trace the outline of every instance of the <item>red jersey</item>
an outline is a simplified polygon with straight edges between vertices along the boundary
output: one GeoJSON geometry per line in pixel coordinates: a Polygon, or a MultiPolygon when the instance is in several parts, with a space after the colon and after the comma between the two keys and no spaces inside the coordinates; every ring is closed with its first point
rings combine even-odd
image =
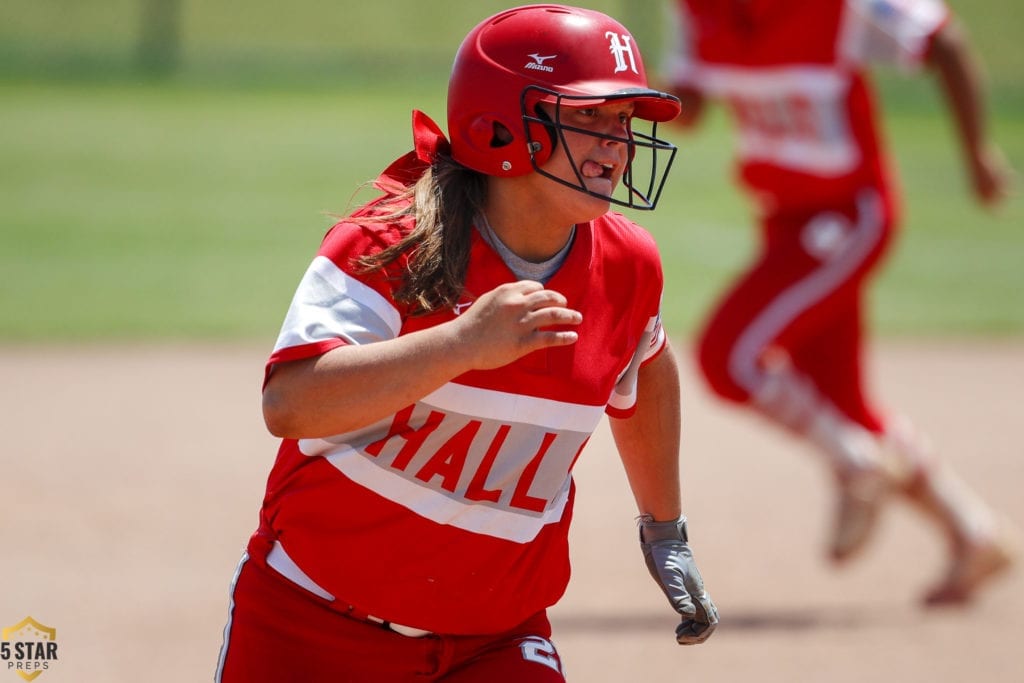
{"type": "Polygon", "coordinates": [[[888,64],[912,70],[923,61],[932,37],[949,17],[948,9],[941,0],[679,0],[679,42],[667,72],[674,84],[692,87],[727,103],[737,126],[739,176],[746,187],[777,209],[823,206],[847,199],[866,186],[886,190],[887,165],[880,147],[876,109],[864,69],[871,64],[888,64]]]}
{"type": "MultiPolygon", "coordinates": [[[[619,214],[611,213],[576,228],[575,240],[562,266],[545,285],[562,293],[583,318],[576,344],[534,352],[503,368],[466,373],[390,417],[353,432],[322,439],[284,440],[269,479],[259,529],[250,548],[266,548],[268,540],[279,542],[314,588],[385,620],[436,632],[462,634],[501,632],[553,604],[562,596],[569,577],[567,538],[573,499],[572,466],[604,413],[625,417],[634,408],[636,368],[665,348],[659,313],[663,277],[656,246],[649,234],[619,214]]],[[[340,345],[376,343],[451,320],[473,303],[471,298],[517,278],[474,229],[464,299],[454,309],[416,317],[392,297],[393,282],[383,273],[363,274],[351,264],[354,258],[394,243],[402,236],[398,226],[368,227],[342,222],[331,229],[299,286],[268,365],[317,355],[340,345]]],[[[405,260],[399,259],[392,272],[400,272],[405,260]]]]}

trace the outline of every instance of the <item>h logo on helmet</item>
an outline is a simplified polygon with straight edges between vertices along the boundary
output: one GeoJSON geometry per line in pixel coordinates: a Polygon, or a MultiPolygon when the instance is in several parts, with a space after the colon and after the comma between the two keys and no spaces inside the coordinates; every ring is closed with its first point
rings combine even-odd
{"type": "Polygon", "coordinates": [[[610,45],[609,49],[616,61],[616,66],[614,73],[624,72],[629,69],[634,73],[639,73],[636,66],[631,43],[632,38],[627,34],[619,34],[613,31],[609,31],[604,34],[610,41],[610,45]]]}

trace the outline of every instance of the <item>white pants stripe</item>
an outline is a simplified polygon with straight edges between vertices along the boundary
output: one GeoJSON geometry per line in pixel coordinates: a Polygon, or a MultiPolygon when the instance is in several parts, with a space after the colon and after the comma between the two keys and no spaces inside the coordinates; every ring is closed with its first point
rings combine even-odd
{"type": "Polygon", "coordinates": [[[229,603],[228,618],[224,629],[222,646],[219,654],[217,666],[214,678],[214,683],[220,683],[229,645],[232,623],[233,614],[235,605],[234,598],[234,592],[241,570],[245,563],[249,560],[249,556],[247,552],[243,552],[232,579],[229,594],[229,603]]]}

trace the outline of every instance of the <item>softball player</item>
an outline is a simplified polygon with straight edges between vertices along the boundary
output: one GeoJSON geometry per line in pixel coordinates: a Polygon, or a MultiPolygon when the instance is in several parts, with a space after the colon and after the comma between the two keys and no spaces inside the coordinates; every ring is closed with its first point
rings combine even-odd
{"type": "Polygon", "coordinates": [[[656,137],[656,125],[679,114],[678,99],[648,87],[639,51],[627,30],[603,13],[547,4],[509,10],[482,22],[465,39],[455,59],[448,90],[448,138],[421,112],[413,113],[414,150],[391,164],[375,182],[382,195],[330,229],[298,287],[266,369],[263,412],[270,431],[283,438],[254,535],[233,582],[231,612],[217,673],[218,681],[564,681],[563,668],[552,640],[545,609],[561,598],[569,577],[567,537],[574,497],[572,467],[603,415],[607,414],[639,511],[640,542],[646,566],[681,618],[675,634],[679,644],[700,643],[714,631],[718,616],[690,553],[679,493],[679,381],[674,358],[659,320],[662,272],[654,241],[644,230],[609,208],[611,203],[653,210],[667,168],[652,162],[673,157],[675,148],[656,137]],[[630,165],[639,154],[652,158],[651,179],[639,182],[630,165]],[[653,122],[650,136],[634,130],[634,121],[653,122]]]}
{"type": "Polygon", "coordinates": [[[983,203],[994,204],[1006,194],[1009,170],[986,136],[976,71],[963,36],[943,3],[937,0],[679,0],[678,40],[667,74],[684,105],[680,123],[696,124],[705,98],[724,100],[735,121],[739,180],[760,208],[761,244],[759,252],[716,306],[699,341],[699,364],[713,391],[723,398],[746,406],[813,443],[826,457],[838,482],[839,506],[829,552],[836,561],[848,559],[865,545],[887,493],[899,492],[930,514],[949,538],[952,561],[946,574],[924,597],[929,604],[965,601],[990,577],[1008,565],[1010,556],[995,515],[934,457],[904,421],[886,413],[866,396],[862,367],[864,289],[890,244],[900,214],[892,176],[879,135],[878,119],[866,69],[876,64],[935,68],[946,87],[974,192],[983,203]]]}

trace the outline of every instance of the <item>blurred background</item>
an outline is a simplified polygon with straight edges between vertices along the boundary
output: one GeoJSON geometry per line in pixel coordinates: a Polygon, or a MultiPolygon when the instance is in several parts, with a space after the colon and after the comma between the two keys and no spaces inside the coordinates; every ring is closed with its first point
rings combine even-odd
{"type": "MultiPolygon", "coordinates": [[[[259,338],[271,342],[297,281],[332,216],[369,197],[356,192],[385,165],[411,147],[409,112],[418,107],[443,123],[445,81],[460,38],[481,18],[516,3],[391,0],[372,2],[172,0],[6,0],[0,7],[0,199],[0,341],[26,341],[259,338]]],[[[908,213],[901,245],[877,285],[873,318],[883,335],[1016,335],[1024,331],[1023,203],[1017,198],[993,216],[972,205],[938,89],[930,79],[881,74],[887,129],[906,188],[908,213]]],[[[662,130],[682,148],[658,212],[632,216],[654,232],[669,264],[666,321],[677,334],[687,334],[753,244],[748,208],[729,181],[730,140],[718,111],[695,137],[662,130]]],[[[1024,56],[1018,39],[1024,8],[1017,0],[952,1],[971,33],[987,69],[995,136],[1017,167],[1024,166],[1024,56]]],[[[607,0],[588,3],[619,18],[637,34],[651,75],[656,77],[665,36],[664,3],[652,0],[607,0]]]]}
{"type": "MultiPolygon", "coordinates": [[[[480,19],[516,3],[489,0],[335,0],[4,0],[0,5],[0,458],[0,628],[30,616],[57,630],[62,659],[40,681],[209,681],[225,624],[229,579],[255,520],[276,445],[263,427],[258,406],[262,369],[299,278],[336,215],[373,195],[360,188],[411,146],[410,113],[416,107],[444,123],[447,73],[460,40],[480,19]]],[[[684,494],[702,569],[723,614],[723,625],[708,645],[680,650],[671,638],[673,623],[635,548],[634,507],[604,425],[574,472],[579,488],[573,534],[574,583],[552,614],[559,649],[574,681],[697,680],[1013,682],[1023,681],[1024,581],[1018,572],[969,612],[924,613],[914,599],[941,566],[941,542],[903,509],[894,510],[867,558],[836,573],[820,557],[830,491],[812,459],[794,454],[791,442],[709,400],[689,363],[684,363],[684,494]]],[[[1024,200],[1017,196],[994,214],[972,204],[937,84],[929,78],[879,73],[885,128],[905,189],[906,216],[900,241],[874,287],[870,316],[882,342],[873,375],[887,396],[906,406],[992,504],[1024,526],[1019,387],[1024,378],[1024,200]]],[[[662,129],[681,148],[658,211],[630,215],[656,235],[666,266],[665,318],[681,355],[706,309],[755,244],[749,208],[730,180],[731,138],[718,109],[697,135],[662,129]]],[[[994,136],[1017,169],[1024,169],[1024,7],[1019,0],[952,0],[986,66],[994,136]]],[[[650,75],[656,78],[666,33],[664,3],[656,0],[595,0],[586,4],[620,18],[638,37],[650,75]]],[[[0,668],[0,680],[21,680],[0,668]]]]}

